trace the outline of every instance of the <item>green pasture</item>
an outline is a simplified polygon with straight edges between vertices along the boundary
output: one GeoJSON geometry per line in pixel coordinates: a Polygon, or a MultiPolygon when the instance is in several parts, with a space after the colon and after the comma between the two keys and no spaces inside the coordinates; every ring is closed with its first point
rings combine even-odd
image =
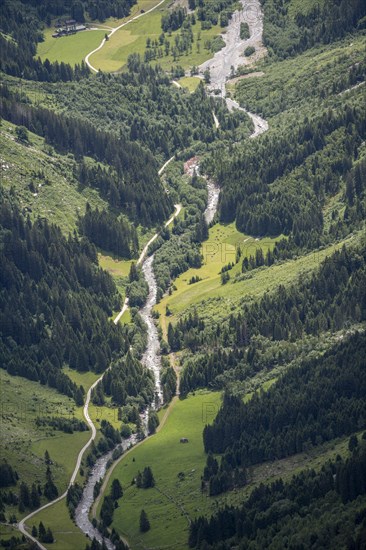
{"type": "Polygon", "coordinates": [[[60,479],[59,483],[56,483],[60,495],[66,490],[75,467],[77,457],[81,449],[89,439],[91,435],[90,430],[82,432],[75,432],[72,434],[65,434],[61,432],[55,432],[54,437],[41,439],[32,444],[31,450],[36,456],[43,457],[47,449],[53,462],[52,470],[55,480],[60,479]]]}
{"type": "Polygon", "coordinates": [[[82,407],[76,407],[74,401],[50,388],[20,377],[10,376],[5,370],[0,370],[1,401],[2,405],[0,430],[1,434],[1,458],[5,458],[17,471],[21,480],[25,481],[29,484],[36,482],[45,483],[46,466],[44,462],[44,454],[47,449],[53,462],[52,471],[55,482],[60,492],[64,491],[68,483],[76,461],[76,457],[79,451],[90,436],[90,431],[69,434],[56,430],[49,426],[37,427],[36,422],[37,417],[45,418],[56,416],[70,418],[74,416],[82,419],[82,407]]]}
{"type": "MultiPolygon", "coordinates": [[[[167,10],[171,4],[170,0],[166,0],[163,4],[150,13],[143,16],[124,27],[116,32],[101,49],[90,57],[89,61],[96,69],[108,72],[116,72],[122,70],[126,65],[128,56],[132,53],[139,53],[143,58],[146,47],[146,40],[149,36],[152,39],[158,39],[162,32],[161,25],[161,17],[167,10]]],[[[201,26],[198,21],[192,28],[194,36],[194,41],[191,54],[183,55],[174,61],[172,55],[165,56],[155,61],[167,70],[171,70],[172,64],[178,64],[188,69],[194,65],[198,65],[202,63],[213,56],[212,52],[205,49],[204,44],[205,40],[212,39],[223,31],[219,25],[214,26],[210,29],[201,31],[201,26]],[[200,41],[197,40],[200,31],[200,41]],[[197,51],[197,43],[200,51],[197,51]]],[[[149,0],[146,7],[144,2],[140,2],[141,8],[146,11],[152,7],[152,2],[149,0]]],[[[175,36],[180,33],[180,30],[171,33],[168,38],[173,46],[175,36]]]]}
{"type": "Polygon", "coordinates": [[[79,372],[75,370],[68,367],[64,367],[63,371],[73,382],[79,386],[83,386],[85,392],[86,394],[90,387],[102,374],[97,374],[91,371],[83,372],[79,372]]]}
{"type": "Polygon", "coordinates": [[[84,213],[87,201],[94,208],[105,208],[106,204],[97,191],[90,188],[81,189],[73,174],[75,163],[73,155],[61,155],[55,152],[52,147],[46,145],[44,139],[29,131],[29,145],[18,143],[15,138],[15,125],[7,121],[2,121],[0,128],[0,136],[1,182],[5,189],[14,189],[16,195],[22,208],[26,208],[31,218],[44,217],[60,226],[65,234],[73,231],[76,227],[78,215],[84,213]]]}
{"type": "MultiPolygon", "coordinates": [[[[255,254],[257,249],[261,248],[265,254],[268,249],[272,249],[277,239],[269,238],[256,239],[239,232],[235,227],[235,223],[225,225],[217,224],[209,230],[209,238],[202,245],[203,264],[201,268],[191,268],[175,280],[173,293],[164,297],[156,307],[157,312],[164,316],[167,305],[174,315],[179,315],[189,307],[209,298],[222,296],[231,297],[233,293],[236,295],[240,294],[239,285],[235,285],[235,290],[231,282],[237,275],[241,274],[241,259],[235,265],[237,250],[241,249],[241,258],[255,254]],[[229,271],[230,281],[225,285],[221,285],[221,269],[230,263],[235,263],[234,267],[229,271]],[[191,277],[199,276],[202,280],[193,284],[189,284],[191,277]]],[[[227,308],[222,311],[227,315],[227,308]]]]}
{"type": "Polygon", "coordinates": [[[31,530],[32,526],[35,525],[38,527],[40,520],[44,524],[46,528],[50,527],[52,531],[55,541],[51,544],[45,544],[45,546],[51,550],[84,550],[86,546],[90,541],[79,529],[70,518],[65,499],[50,507],[45,510],[38,513],[27,523],[27,527],[31,530]]]}
{"type": "MultiPolygon", "coordinates": [[[[171,296],[166,295],[156,307],[161,315],[161,323],[165,331],[167,320],[165,314],[167,305],[171,313],[169,321],[175,323],[179,317],[190,309],[195,308],[200,316],[208,320],[227,318],[229,314],[237,309],[244,300],[256,299],[268,291],[273,290],[281,284],[285,285],[295,281],[298,277],[318,268],[321,262],[344,244],[352,240],[348,239],[339,243],[334,244],[301,257],[286,261],[267,267],[261,267],[241,275],[241,261],[229,273],[231,278],[225,285],[221,285],[221,277],[218,273],[221,259],[221,250],[226,251],[223,255],[223,265],[234,258],[234,246],[230,249],[230,243],[227,239],[223,247],[218,247],[220,262],[217,255],[210,264],[207,259],[201,269],[191,269],[180,276],[174,284],[177,289],[173,291],[171,296]],[[197,283],[188,285],[190,278],[196,275],[201,276],[203,280],[197,283]]],[[[268,247],[273,246],[275,239],[264,238],[258,241],[253,239],[245,242],[249,252],[260,245],[265,253],[268,247]]],[[[207,243],[211,242],[212,232],[207,243]]]]}
{"type": "Polygon", "coordinates": [[[184,548],[187,537],[188,523],[187,517],[194,513],[195,508],[200,508],[202,500],[200,488],[200,477],[206,460],[203,448],[202,433],[205,423],[213,421],[220,405],[220,394],[200,391],[184,400],[176,402],[162,430],[126,455],[116,467],[111,477],[110,484],[115,476],[121,480],[125,495],[114,515],[114,526],[128,538],[133,548],[137,549],[159,545],[164,546],[176,545],[180,548],[184,548]],[[139,470],[143,470],[145,466],[151,466],[156,483],[155,488],[145,490],[136,488],[131,482],[139,470]],[[139,515],[142,508],[146,509],[151,525],[151,530],[141,537],[139,530],[139,515]],[[186,445],[179,442],[182,436],[190,439],[186,445]],[[177,478],[180,472],[182,479],[177,478]]]}
{"type": "Polygon", "coordinates": [[[178,80],[179,84],[184,88],[188,89],[191,93],[195,91],[201,81],[201,79],[197,77],[193,76],[194,77],[184,77],[178,80]]]}
{"type": "Polygon", "coordinates": [[[118,407],[110,405],[110,400],[109,405],[97,406],[90,402],[89,409],[89,413],[90,417],[97,429],[99,429],[101,424],[102,420],[107,420],[115,428],[120,429],[122,422],[118,418],[118,407]]]}
{"type": "Polygon", "coordinates": [[[55,31],[54,27],[44,30],[44,41],[38,44],[37,55],[43,61],[47,59],[52,62],[57,61],[67,63],[71,65],[80,64],[87,54],[97,48],[100,44],[104,37],[106,32],[111,32],[107,29],[95,30],[85,30],[72,35],[55,38],[51,36],[55,31]]]}

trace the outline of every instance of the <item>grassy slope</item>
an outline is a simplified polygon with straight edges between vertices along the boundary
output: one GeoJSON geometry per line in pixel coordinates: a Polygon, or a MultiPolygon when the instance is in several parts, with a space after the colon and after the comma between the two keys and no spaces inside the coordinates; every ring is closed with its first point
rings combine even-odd
{"type": "MultiPolygon", "coordinates": [[[[115,33],[100,51],[95,53],[90,59],[91,64],[98,69],[105,71],[119,71],[125,66],[128,56],[132,53],[138,53],[143,57],[146,46],[146,38],[157,39],[162,32],[161,25],[161,17],[170,5],[170,0],[166,0],[164,4],[152,12],[131,23],[126,27],[121,29],[115,33]]],[[[204,48],[204,44],[205,40],[211,39],[221,33],[222,30],[219,25],[213,27],[209,30],[201,31],[201,26],[198,21],[192,28],[194,36],[194,42],[191,54],[182,56],[175,62],[187,69],[194,65],[198,65],[213,56],[212,53],[204,48]],[[201,32],[200,49],[200,53],[197,53],[197,38],[198,32],[201,32]]],[[[170,70],[174,58],[170,55],[163,57],[156,61],[165,69],[170,70]]],[[[173,32],[168,38],[171,44],[174,44],[174,38],[180,31],[173,32]]],[[[143,2],[139,3],[143,6],[143,2]]]]}
{"type": "Polygon", "coordinates": [[[43,61],[48,59],[52,62],[58,61],[62,61],[71,65],[80,64],[88,53],[98,47],[108,30],[89,30],[76,33],[75,35],[53,38],[54,28],[46,30],[44,33],[45,41],[38,44],[37,53],[43,61]]]}
{"type": "Polygon", "coordinates": [[[200,478],[205,459],[202,438],[202,430],[206,422],[212,421],[220,403],[219,393],[197,392],[195,396],[191,396],[185,400],[177,402],[161,431],[128,454],[115,469],[111,478],[118,477],[121,481],[125,494],[120,506],[115,513],[115,526],[133,542],[133,548],[144,548],[140,545],[139,516],[142,507],[147,511],[152,527],[151,531],[142,537],[145,545],[172,545],[176,543],[178,548],[182,548],[187,536],[188,520],[182,509],[191,516],[200,501],[200,478]],[[149,465],[151,467],[156,481],[156,488],[144,490],[131,486],[131,481],[138,471],[149,465]],[[180,444],[180,437],[188,437],[189,444],[180,444]],[[179,481],[177,474],[182,471],[185,475],[184,481],[179,481]]]}
{"type": "Polygon", "coordinates": [[[60,492],[65,490],[74,467],[77,454],[89,437],[89,431],[69,434],[54,430],[50,427],[37,427],[35,423],[37,416],[42,417],[60,416],[68,418],[75,416],[82,419],[82,407],[76,407],[74,401],[52,389],[22,378],[10,376],[7,372],[0,369],[2,410],[1,425],[1,438],[2,444],[1,457],[6,459],[17,471],[21,480],[25,481],[29,484],[36,482],[44,483],[46,467],[44,463],[44,453],[47,448],[54,463],[52,470],[55,482],[60,492]],[[65,448],[69,449],[66,454],[65,448]]]}
{"type": "MultiPolygon", "coordinates": [[[[278,62],[263,61],[259,67],[265,74],[259,79],[247,78],[240,80],[236,87],[236,96],[244,107],[261,114],[268,118],[279,112],[299,108],[303,109],[311,107],[312,110],[323,101],[320,96],[327,97],[333,94],[333,82],[345,83],[343,87],[347,88],[347,78],[351,68],[356,64],[364,60],[364,55],[366,44],[366,34],[359,33],[351,37],[349,37],[330,45],[323,45],[310,49],[295,57],[278,62]]],[[[280,122],[281,119],[270,118],[270,126],[272,127],[280,122]]]]}
{"type": "Polygon", "coordinates": [[[198,269],[190,269],[177,278],[174,283],[177,290],[174,290],[171,296],[167,295],[156,307],[162,317],[162,325],[165,330],[166,321],[164,317],[167,305],[174,315],[169,319],[174,322],[177,315],[182,314],[189,306],[197,305],[207,299],[219,297],[228,299],[239,298],[244,288],[243,284],[233,286],[230,282],[241,273],[241,260],[229,272],[231,280],[227,285],[222,286],[220,272],[223,266],[235,261],[237,248],[241,247],[242,257],[254,255],[257,248],[262,248],[265,252],[274,245],[275,239],[266,238],[258,240],[239,232],[233,223],[227,225],[217,224],[209,229],[209,239],[202,244],[202,253],[204,260],[203,266],[198,269]],[[203,280],[190,285],[189,280],[194,276],[198,276],[203,280]]]}
{"type": "Polygon", "coordinates": [[[83,550],[90,541],[79,529],[70,518],[65,500],[62,500],[55,505],[35,515],[29,522],[29,528],[33,525],[39,526],[38,525],[41,520],[46,527],[50,527],[55,539],[54,543],[50,544],[43,544],[51,550],[73,550],[77,549],[83,550]]]}
{"type": "Polygon", "coordinates": [[[73,156],[59,155],[45,144],[44,139],[29,132],[30,145],[26,146],[15,141],[15,125],[4,120],[0,126],[1,168],[1,183],[6,189],[14,188],[21,206],[27,208],[33,218],[38,216],[45,217],[60,226],[65,233],[72,231],[76,227],[77,213],[84,213],[87,201],[94,208],[104,208],[106,204],[96,191],[89,188],[80,189],[73,175],[74,160],[73,156]],[[45,178],[36,176],[39,172],[43,172],[45,178]],[[34,191],[30,190],[29,186],[33,181],[34,191]]]}
{"type": "MultiPolygon", "coordinates": [[[[178,278],[175,283],[177,290],[173,292],[171,296],[166,295],[156,308],[161,313],[161,322],[164,330],[167,321],[165,315],[166,305],[172,311],[173,315],[169,317],[169,321],[175,323],[178,317],[195,308],[200,315],[208,320],[213,317],[222,319],[227,317],[229,313],[238,309],[243,300],[257,299],[262,296],[265,292],[274,290],[281,284],[286,285],[294,281],[300,276],[317,268],[322,261],[345,243],[349,243],[355,239],[351,237],[344,241],[329,246],[321,250],[313,252],[302,257],[276,264],[270,267],[263,267],[239,276],[241,262],[230,271],[231,279],[226,285],[222,285],[220,277],[217,273],[217,268],[212,270],[211,275],[207,279],[192,285],[188,285],[189,278],[201,270],[190,270],[178,278]],[[234,279],[235,273],[238,273],[238,280],[234,279]]],[[[264,251],[268,246],[267,239],[263,239],[266,244],[264,251]]],[[[200,269],[210,270],[208,265],[200,269]]],[[[259,246],[261,241],[257,241],[259,246]]]]}
{"type": "MultiPolygon", "coordinates": [[[[199,515],[209,515],[222,506],[240,503],[256,484],[279,477],[288,478],[302,469],[309,467],[320,468],[325,461],[347,453],[348,438],[342,438],[289,458],[260,465],[251,469],[251,483],[245,488],[216,497],[211,498],[200,492],[200,478],[205,462],[202,439],[202,430],[204,425],[212,421],[220,404],[220,393],[196,392],[196,394],[176,403],[162,431],[150,438],[137,448],[131,450],[121,461],[112,474],[107,491],[109,490],[112,480],[117,477],[121,482],[125,492],[114,514],[113,526],[126,537],[134,550],[142,550],[147,547],[187,548],[188,518],[193,518],[199,515]],[[147,465],[151,466],[156,482],[156,487],[148,490],[137,489],[130,481],[147,465]],[[143,536],[139,531],[139,515],[142,508],[147,512],[152,529],[143,536]],[[188,437],[189,444],[179,444],[180,437],[188,437]],[[181,471],[185,476],[181,482],[178,477],[181,471]]],[[[267,390],[274,380],[268,382],[262,387],[267,390]]]]}
{"type": "Polygon", "coordinates": [[[198,86],[201,81],[201,79],[197,77],[193,76],[195,77],[184,77],[178,80],[179,83],[183,88],[187,88],[190,92],[194,92],[198,86]]]}

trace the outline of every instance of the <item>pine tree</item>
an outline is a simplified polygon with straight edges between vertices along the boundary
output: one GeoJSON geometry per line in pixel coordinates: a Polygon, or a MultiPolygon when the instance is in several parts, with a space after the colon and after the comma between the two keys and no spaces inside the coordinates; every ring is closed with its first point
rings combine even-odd
{"type": "Polygon", "coordinates": [[[141,510],[140,517],[140,530],[143,534],[144,533],[150,530],[150,523],[147,515],[145,511],[143,510],[141,510]]]}
{"type": "Polygon", "coordinates": [[[111,497],[113,500],[117,500],[123,496],[123,490],[120,481],[116,478],[114,478],[112,483],[111,490],[111,497]]]}
{"type": "Polygon", "coordinates": [[[148,465],[148,467],[145,467],[142,476],[142,487],[145,488],[155,487],[155,482],[153,474],[151,469],[148,465]]]}

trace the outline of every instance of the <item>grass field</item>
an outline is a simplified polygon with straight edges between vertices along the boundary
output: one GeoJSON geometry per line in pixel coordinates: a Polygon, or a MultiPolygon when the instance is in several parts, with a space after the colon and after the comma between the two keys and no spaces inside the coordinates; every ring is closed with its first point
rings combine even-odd
{"type": "Polygon", "coordinates": [[[79,386],[82,385],[86,393],[89,388],[101,375],[90,371],[82,372],[82,373],[68,367],[63,369],[63,371],[73,382],[79,386]]]}
{"type": "Polygon", "coordinates": [[[73,35],[56,38],[53,38],[54,28],[49,28],[44,33],[45,41],[38,44],[37,55],[43,61],[47,59],[52,62],[58,61],[68,63],[71,65],[80,64],[88,53],[98,47],[108,30],[88,30],[79,32],[73,35]]]}
{"type": "Polygon", "coordinates": [[[187,88],[190,92],[194,92],[198,86],[201,81],[201,79],[197,77],[184,77],[178,80],[178,81],[180,85],[184,88],[187,88]]]}
{"type": "Polygon", "coordinates": [[[96,191],[89,188],[80,189],[73,173],[75,162],[72,155],[60,155],[45,144],[44,139],[32,133],[29,133],[30,144],[28,146],[15,141],[15,125],[5,120],[0,126],[0,152],[1,182],[5,189],[13,188],[20,202],[20,206],[27,209],[33,219],[39,216],[44,217],[60,226],[65,233],[75,230],[78,213],[84,213],[87,201],[94,208],[104,208],[106,204],[96,191]]]}
{"type": "Polygon", "coordinates": [[[66,501],[63,500],[53,506],[35,515],[26,526],[31,529],[32,525],[36,525],[38,527],[40,521],[42,521],[46,528],[50,527],[52,531],[55,541],[51,544],[44,545],[51,550],[84,550],[89,541],[89,540],[70,519],[68,510],[66,505],[66,501]]]}
{"type": "MultiPolygon", "coordinates": [[[[222,286],[220,272],[223,266],[236,261],[236,252],[240,246],[242,257],[254,255],[257,248],[262,248],[265,254],[268,248],[272,249],[277,239],[264,238],[259,240],[240,233],[235,227],[235,223],[226,225],[218,224],[209,229],[209,239],[202,244],[203,266],[199,269],[191,268],[175,280],[174,284],[176,288],[171,296],[167,295],[155,308],[161,315],[163,329],[165,324],[163,318],[167,305],[174,315],[170,320],[175,321],[177,316],[191,306],[209,298],[225,296],[231,298],[232,294],[240,295],[239,285],[235,285],[235,290],[230,282],[222,286]],[[199,276],[202,280],[193,284],[188,283],[193,276],[199,276]]],[[[241,260],[229,271],[231,280],[241,273],[241,260]]],[[[228,310],[225,307],[223,311],[226,316],[228,310]]]]}
{"type": "MultiPolygon", "coordinates": [[[[117,31],[103,47],[103,48],[90,57],[89,61],[96,69],[111,72],[116,72],[123,69],[127,61],[128,56],[132,53],[139,53],[143,58],[146,47],[146,38],[157,39],[162,34],[161,24],[161,18],[171,3],[171,0],[166,0],[162,5],[152,12],[132,22],[125,27],[117,31]]],[[[194,65],[198,65],[214,55],[204,47],[205,40],[211,39],[221,33],[222,30],[219,25],[213,27],[209,30],[201,31],[201,25],[197,23],[192,28],[194,36],[194,40],[192,51],[189,55],[183,55],[174,62],[172,55],[164,56],[156,61],[165,69],[170,70],[173,63],[179,64],[187,70],[194,65]],[[199,31],[201,34],[201,39],[199,42],[199,53],[197,50],[197,40],[199,31]]],[[[159,0],[153,3],[149,0],[143,1],[138,2],[141,9],[146,11],[154,5],[158,4],[159,0]]],[[[174,45],[174,38],[181,31],[177,30],[170,35],[169,40],[174,45]]]]}
{"type": "Polygon", "coordinates": [[[129,453],[119,464],[114,471],[111,480],[116,476],[120,479],[125,493],[120,508],[116,509],[114,516],[114,526],[130,540],[133,549],[138,549],[158,545],[172,547],[183,548],[187,535],[188,522],[186,514],[191,515],[201,502],[200,478],[205,461],[202,438],[202,431],[206,422],[211,422],[217,412],[220,402],[220,393],[197,392],[195,396],[177,402],[166,422],[163,430],[129,453]],[[156,488],[144,490],[131,486],[131,481],[138,471],[149,465],[151,467],[156,481],[156,488]],[[147,511],[152,528],[143,538],[143,546],[140,541],[139,524],[139,515],[142,508],[147,511]],[[188,437],[189,443],[184,445],[180,443],[180,437],[188,437]],[[184,480],[180,482],[177,476],[179,472],[184,472],[184,480]]]}
{"type": "Polygon", "coordinates": [[[118,418],[118,407],[114,406],[108,406],[108,401],[110,404],[110,400],[105,400],[107,401],[106,405],[102,406],[97,406],[91,403],[89,407],[89,411],[90,417],[97,429],[98,429],[102,420],[106,420],[112,424],[116,429],[121,429],[121,422],[118,418]]]}
{"type": "MultiPolygon", "coordinates": [[[[266,480],[281,477],[287,479],[304,468],[310,467],[319,468],[326,460],[333,459],[339,454],[343,456],[347,454],[348,438],[344,438],[310,449],[306,452],[281,460],[270,462],[254,467],[251,472],[251,483],[243,489],[227,493],[218,497],[208,497],[200,491],[200,479],[206,459],[203,449],[202,431],[205,424],[212,422],[220,405],[220,394],[201,391],[181,401],[177,401],[162,431],[147,440],[127,454],[116,467],[109,482],[109,488],[113,479],[117,477],[121,482],[124,489],[124,495],[115,511],[113,526],[126,537],[134,550],[142,550],[148,548],[178,548],[182,550],[187,547],[188,519],[201,515],[208,516],[224,505],[238,505],[251,491],[255,485],[266,480]],[[146,466],[151,466],[157,486],[151,489],[137,489],[135,485],[131,485],[131,480],[146,466]],[[139,515],[142,508],[147,512],[152,529],[144,535],[139,532],[139,515]],[[179,443],[180,437],[188,437],[189,443],[184,445],[179,443]]],[[[275,379],[265,382],[264,388],[268,389],[276,380],[275,379]]]]}
{"type": "MultiPolygon", "coordinates": [[[[279,284],[285,285],[291,283],[300,276],[317,268],[324,259],[351,239],[338,243],[296,259],[291,260],[268,267],[263,267],[241,275],[241,261],[230,272],[230,280],[226,285],[221,285],[221,278],[218,273],[220,266],[235,260],[235,240],[237,236],[235,228],[231,238],[227,233],[231,226],[224,227],[217,225],[210,230],[209,240],[203,244],[203,249],[207,251],[205,264],[199,269],[191,269],[180,276],[174,283],[177,289],[173,291],[171,296],[166,295],[156,307],[159,312],[163,331],[166,331],[166,306],[172,313],[168,321],[175,323],[179,316],[191,309],[195,308],[200,316],[209,321],[227,318],[229,313],[236,310],[244,300],[256,299],[268,291],[274,290],[279,284]],[[189,279],[195,275],[199,275],[203,280],[197,283],[189,285],[189,279]],[[216,251],[211,262],[210,250],[216,251]],[[222,241],[215,240],[221,233],[222,241]]],[[[251,238],[241,248],[247,247],[247,253],[252,254],[257,246],[262,246],[265,252],[269,246],[273,246],[274,240],[266,238],[258,241],[251,238]]]]}
{"type": "Polygon", "coordinates": [[[17,470],[20,478],[30,484],[34,482],[44,483],[46,467],[44,461],[44,453],[47,448],[54,463],[52,470],[55,482],[60,492],[64,491],[67,485],[75,464],[77,454],[89,437],[90,432],[75,432],[69,435],[48,426],[38,428],[35,422],[37,417],[44,417],[59,416],[68,418],[75,416],[82,419],[82,407],[76,407],[74,401],[52,389],[20,377],[11,376],[1,368],[0,372],[2,409],[1,414],[1,458],[6,458],[11,465],[17,470]]]}

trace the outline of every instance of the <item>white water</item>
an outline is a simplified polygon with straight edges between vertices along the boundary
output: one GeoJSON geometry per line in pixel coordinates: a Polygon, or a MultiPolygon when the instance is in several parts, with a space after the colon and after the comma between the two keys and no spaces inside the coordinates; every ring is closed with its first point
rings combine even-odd
{"type": "Polygon", "coordinates": [[[256,51],[256,59],[262,56],[265,52],[262,42],[263,24],[263,16],[259,0],[241,0],[242,9],[235,12],[232,17],[227,28],[227,32],[223,36],[226,45],[210,59],[199,66],[202,75],[206,69],[210,70],[211,81],[208,88],[212,96],[216,96],[215,90],[221,91],[221,97],[225,99],[229,111],[236,109],[246,112],[251,119],[254,125],[254,131],[250,137],[253,138],[268,130],[268,122],[258,115],[250,112],[243,108],[235,101],[226,96],[226,81],[230,78],[232,71],[232,67],[235,71],[240,65],[244,65],[249,63],[248,59],[243,55],[244,49],[249,46],[255,47],[256,51]],[[240,40],[240,25],[243,21],[249,24],[250,38],[246,40],[240,40]]]}
{"type": "Polygon", "coordinates": [[[157,285],[153,270],[153,262],[154,256],[152,255],[144,262],[142,270],[149,287],[149,294],[145,306],[141,309],[140,314],[147,326],[147,337],[148,341],[146,350],[142,358],[143,365],[153,372],[155,380],[155,395],[156,393],[155,405],[158,407],[163,404],[163,397],[160,380],[161,361],[160,350],[160,345],[158,335],[158,331],[152,316],[152,308],[156,305],[157,291],[157,285]]]}

